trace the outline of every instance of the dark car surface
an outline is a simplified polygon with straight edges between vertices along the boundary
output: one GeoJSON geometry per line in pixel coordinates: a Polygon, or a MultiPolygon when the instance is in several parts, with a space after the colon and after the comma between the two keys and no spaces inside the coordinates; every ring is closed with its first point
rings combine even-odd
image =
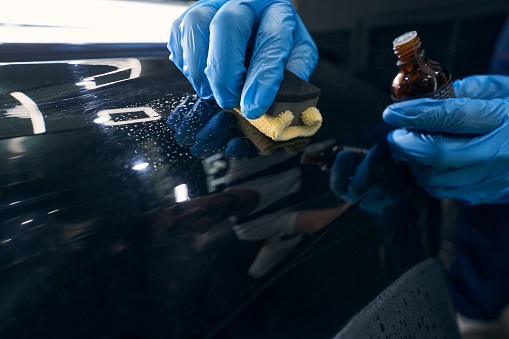
{"type": "Polygon", "coordinates": [[[180,102],[195,94],[187,79],[174,67],[163,44],[0,44],[0,338],[333,338],[459,338],[448,294],[444,266],[438,258],[441,202],[424,194],[405,165],[393,158],[384,140],[391,127],[383,124],[379,115],[389,100],[388,93],[376,81],[344,71],[345,64],[337,60],[324,32],[315,34],[320,50],[325,52],[311,81],[323,90],[319,106],[325,123],[317,135],[296,148],[277,147],[264,155],[257,154],[246,160],[227,160],[220,149],[202,160],[191,155],[188,147],[178,145],[165,119],[180,102]],[[347,152],[352,175],[343,198],[339,199],[330,191],[330,166],[337,152],[347,152]],[[358,100],[370,92],[370,100],[358,100]]]}
{"type": "MultiPolygon", "coordinates": [[[[408,270],[431,259],[433,246],[429,235],[437,218],[433,200],[422,194],[405,168],[384,156],[370,165],[377,170],[367,174],[365,192],[359,192],[359,201],[338,201],[327,188],[332,145],[351,150],[359,163],[374,142],[362,132],[353,135],[347,145],[325,137],[289,154],[282,147],[269,156],[257,156],[247,160],[229,161],[219,152],[205,159],[196,159],[174,141],[171,130],[165,125],[165,117],[183,98],[194,93],[184,77],[168,61],[166,55],[137,57],[32,61],[3,64],[0,70],[4,85],[0,100],[1,197],[1,328],[3,338],[95,338],[280,337],[324,338],[333,336],[361,309],[408,270]],[[305,214],[312,219],[311,228],[285,231],[305,214]],[[263,196],[265,190],[272,192],[262,203],[253,191],[263,196]]],[[[395,331],[383,319],[369,331],[395,331]]],[[[439,332],[441,324],[420,320],[420,325],[439,332]]],[[[399,306],[394,310],[402,315],[409,311],[399,306]]],[[[430,299],[428,307],[437,307],[430,299]]]]}

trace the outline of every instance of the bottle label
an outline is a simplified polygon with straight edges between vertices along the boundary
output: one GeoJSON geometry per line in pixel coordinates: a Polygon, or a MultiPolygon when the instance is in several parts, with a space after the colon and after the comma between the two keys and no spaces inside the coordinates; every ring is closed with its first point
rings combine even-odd
{"type": "Polygon", "coordinates": [[[444,85],[436,91],[433,92],[428,95],[427,95],[423,97],[428,97],[430,98],[439,100],[444,99],[456,97],[455,96],[454,90],[452,86],[452,81],[451,76],[445,85],[444,85]]]}

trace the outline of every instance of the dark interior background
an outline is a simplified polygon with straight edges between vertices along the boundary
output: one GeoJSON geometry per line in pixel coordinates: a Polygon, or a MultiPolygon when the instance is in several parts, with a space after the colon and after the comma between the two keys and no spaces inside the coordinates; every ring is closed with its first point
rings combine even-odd
{"type": "Polygon", "coordinates": [[[330,135],[332,128],[338,136],[342,136],[365,123],[374,124],[381,122],[381,112],[390,103],[389,92],[391,82],[398,70],[392,48],[392,40],[407,31],[417,30],[428,58],[442,62],[448,67],[454,79],[462,78],[470,75],[487,73],[493,45],[509,12],[509,0],[441,0],[419,1],[386,0],[382,1],[370,0],[295,0],[295,5],[299,13],[318,45],[320,56],[320,62],[311,80],[322,89],[319,107],[324,114],[324,132],[330,135]]]}

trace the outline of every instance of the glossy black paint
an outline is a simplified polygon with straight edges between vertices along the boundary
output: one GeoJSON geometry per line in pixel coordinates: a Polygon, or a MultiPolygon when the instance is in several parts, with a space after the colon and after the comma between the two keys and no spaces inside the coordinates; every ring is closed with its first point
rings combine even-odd
{"type": "MultiPolygon", "coordinates": [[[[207,159],[195,159],[172,139],[172,132],[165,124],[165,117],[181,100],[194,91],[165,55],[160,57],[141,51],[139,57],[79,59],[70,45],[69,59],[0,64],[0,299],[0,338],[331,338],[358,311],[411,267],[436,254],[433,232],[438,224],[437,202],[422,193],[405,167],[393,160],[378,129],[368,125],[364,131],[353,131],[349,139],[331,139],[335,135],[322,135],[295,155],[279,151],[270,156],[230,162],[219,153],[207,159]],[[365,176],[365,189],[352,201],[338,201],[329,190],[329,173],[320,162],[305,162],[303,155],[327,154],[333,144],[347,144],[350,150],[366,150],[378,143],[380,155],[365,176]],[[44,121],[45,132],[35,127],[28,103],[13,93],[21,93],[35,103],[44,121]],[[282,222],[288,215],[311,218],[311,228],[300,229],[298,220],[290,232],[282,222]],[[252,264],[262,249],[277,248],[281,249],[257,271],[252,264]],[[100,111],[138,107],[139,111],[109,114],[111,124],[98,120],[100,111]],[[260,191],[274,191],[264,209],[256,212],[260,191]],[[175,187],[187,184],[189,199],[179,203],[175,187]],[[155,119],[136,123],[134,119],[149,119],[144,107],[155,111],[155,119]],[[289,175],[295,175],[296,190],[283,183],[289,175]],[[260,180],[272,183],[264,186],[260,180]]],[[[359,151],[357,163],[363,161],[365,153],[359,151]]],[[[321,108],[327,122],[328,109],[321,108]]]]}

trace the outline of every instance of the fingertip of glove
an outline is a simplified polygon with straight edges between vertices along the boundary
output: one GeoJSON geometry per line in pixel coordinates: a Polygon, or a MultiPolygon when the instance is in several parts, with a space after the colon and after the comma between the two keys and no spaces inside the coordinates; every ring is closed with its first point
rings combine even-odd
{"type": "MultiPolygon", "coordinates": [[[[190,151],[192,155],[198,158],[204,158],[225,149],[229,139],[236,126],[232,124],[227,120],[222,119],[216,115],[212,120],[214,120],[211,125],[206,126],[196,137],[194,143],[191,147],[190,151]],[[221,125],[220,129],[215,129],[214,126],[218,124],[221,125]]],[[[224,113],[229,115],[228,113],[222,112],[224,113]]],[[[217,114],[220,115],[221,112],[217,114]]]]}
{"type": "Polygon", "coordinates": [[[223,96],[215,95],[217,103],[223,110],[233,110],[234,108],[239,106],[240,102],[241,101],[237,98],[226,98],[223,96]]]}
{"type": "Polygon", "coordinates": [[[224,111],[220,111],[212,117],[207,123],[197,134],[195,138],[195,145],[200,144],[209,144],[218,140],[222,140],[230,135],[235,131],[236,127],[236,122],[235,117],[231,114],[224,111]]]}
{"type": "Polygon", "coordinates": [[[249,142],[239,137],[235,137],[228,142],[224,152],[226,158],[234,160],[240,160],[245,159],[249,156],[250,148],[249,142]]]}
{"type": "Polygon", "coordinates": [[[208,148],[204,148],[203,146],[196,144],[194,144],[190,149],[190,151],[191,155],[197,158],[202,159],[212,154],[212,152],[210,152],[208,148]]]}
{"type": "Polygon", "coordinates": [[[401,142],[408,136],[409,132],[406,131],[402,129],[396,129],[388,134],[386,138],[390,146],[391,145],[395,145],[401,142]]]}
{"type": "Polygon", "coordinates": [[[182,121],[185,116],[194,105],[197,99],[196,95],[189,95],[172,110],[169,114],[166,120],[166,123],[169,128],[174,131],[177,131],[182,121]]]}
{"type": "Polygon", "coordinates": [[[382,117],[385,122],[391,124],[392,126],[394,117],[393,116],[395,112],[393,106],[394,105],[390,105],[386,107],[382,113],[382,117]]]}
{"type": "Polygon", "coordinates": [[[388,134],[386,137],[387,143],[394,156],[401,159],[406,158],[404,155],[408,152],[408,143],[412,144],[415,140],[409,140],[410,132],[402,129],[396,129],[388,134]]]}
{"type": "Polygon", "coordinates": [[[166,124],[172,131],[176,131],[178,128],[178,123],[177,123],[175,115],[170,114],[167,118],[166,120],[166,124]]]}
{"type": "Polygon", "coordinates": [[[212,101],[214,100],[214,96],[213,93],[208,84],[204,84],[200,86],[195,86],[198,87],[196,90],[198,96],[203,100],[208,101],[212,101]]]}
{"type": "Polygon", "coordinates": [[[426,115],[434,111],[437,105],[442,105],[446,104],[446,100],[438,100],[426,98],[416,99],[399,102],[390,105],[385,108],[382,114],[382,117],[385,122],[396,127],[400,127],[419,126],[423,116],[429,119],[426,115]]]}
{"type": "Polygon", "coordinates": [[[266,111],[266,109],[262,109],[264,108],[257,106],[251,105],[250,104],[251,108],[249,108],[245,106],[241,108],[241,111],[244,117],[251,120],[260,118],[266,111]]]}
{"type": "Polygon", "coordinates": [[[177,132],[174,136],[174,140],[176,141],[178,145],[183,146],[190,146],[194,143],[186,137],[181,133],[177,132]]]}
{"type": "MultiPolygon", "coordinates": [[[[383,112],[382,115],[383,120],[388,123],[392,125],[399,126],[401,125],[401,119],[406,117],[405,113],[406,109],[409,105],[409,101],[405,101],[407,102],[400,102],[392,104],[386,107],[383,112]]],[[[414,102],[410,103],[412,104],[412,105],[417,103],[414,102]]]]}

